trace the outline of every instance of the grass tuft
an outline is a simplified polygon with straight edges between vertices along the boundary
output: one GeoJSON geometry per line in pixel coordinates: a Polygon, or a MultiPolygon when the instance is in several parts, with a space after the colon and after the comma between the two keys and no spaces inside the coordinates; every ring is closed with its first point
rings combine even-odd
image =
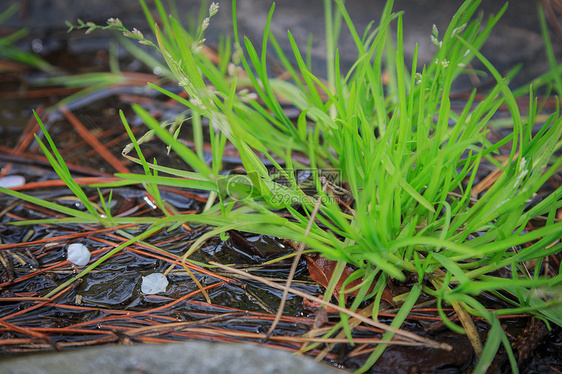
{"type": "MultiPolygon", "coordinates": [[[[503,344],[512,365],[516,364],[508,341],[497,316],[513,313],[527,313],[562,326],[561,273],[545,273],[541,264],[561,250],[562,224],[555,214],[562,206],[562,188],[558,188],[537,204],[532,200],[550,178],[559,172],[562,122],[558,108],[541,125],[534,93],[540,85],[552,84],[561,93],[560,68],[554,59],[543,15],[541,21],[552,71],[534,82],[534,86],[512,91],[507,83],[516,70],[503,77],[479,51],[508,4],[485,21],[475,16],[480,1],[465,0],[444,32],[435,27],[429,37],[438,48],[432,63],[419,67],[416,52],[409,70],[404,55],[402,15],[392,13],[393,2],[389,0],[379,22],[360,36],[342,1],[325,1],[328,81],[314,75],[289,31],[292,56],[286,56],[270,31],[275,6],[268,13],[260,50],[237,32],[236,0],[233,4],[234,45],[224,38],[217,66],[202,52],[204,31],[218,8],[213,2],[195,33],[189,33],[176,17],[168,16],[160,0],[155,1],[162,24],[156,25],[144,1],[140,1],[157,40],[150,41],[139,30],[127,30],[118,19],[109,19],[107,27],[81,22],[69,29],[113,29],[142,44],[154,47],[164,57],[166,74],[187,92],[187,100],[154,84],[149,86],[185,105],[193,122],[195,151],[185,146],[162,124],[138,104],[132,108],[150,130],[191,167],[191,171],[170,169],[147,161],[122,112],[121,117],[138,157],[126,156],[143,166],[144,174],[116,174],[132,183],[141,181],[163,211],[167,211],[157,186],[175,186],[209,191],[212,195],[203,213],[190,217],[169,213],[146,232],[188,221],[216,226],[204,239],[234,229],[294,240],[332,260],[356,269],[349,280],[364,279],[349,310],[356,311],[364,301],[372,302],[372,319],[376,321],[388,279],[404,280],[411,273],[418,279],[410,291],[395,298],[400,310],[391,325],[398,329],[419,301],[422,292],[435,297],[444,324],[458,334],[468,334],[480,359],[475,371],[487,369],[503,344]],[[472,92],[460,114],[452,111],[450,95],[455,78],[473,72],[467,68],[476,57],[497,82],[483,98],[472,92]],[[341,72],[337,42],[342,25],[346,25],[357,47],[357,61],[348,72],[341,72]],[[227,141],[235,145],[246,174],[225,176],[222,159],[227,141]],[[492,143],[489,139],[490,129],[497,125],[496,115],[503,104],[508,107],[512,133],[492,143]],[[270,44],[292,79],[288,82],[270,77],[266,56],[270,44]],[[471,317],[482,317],[492,328],[483,350],[471,317]],[[493,294],[513,307],[489,311],[479,294],[493,294]],[[202,119],[208,119],[213,162],[204,160],[202,119]],[[497,167],[487,187],[480,184],[483,164],[497,167]],[[290,119],[279,99],[301,110],[296,122],[290,119]],[[441,308],[452,304],[462,324],[449,320],[441,308]],[[516,98],[529,97],[529,118],[523,117],[516,98]],[[311,177],[306,186],[294,176],[297,170],[309,170],[311,177]],[[499,269],[510,269],[510,279],[497,276],[499,269]],[[544,227],[535,228],[536,219],[543,219],[544,227]],[[391,28],[398,30],[393,41],[391,28]],[[294,154],[307,155],[306,161],[294,154]]],[[[84,204],[90,214],[66,209],[58,211],[87,221],[94,219],[106,226],[119,221],[110,219],[107,204],[102,198],[105,217],[99,215],[69,174],[51,138],[46,136],[53,155],[41,141],[40,145],[59,175],[84,204]]],[[[359,373],[374,365],[385,349],[384,343],[373,351],[359,373]]],[[[339,326],[352,341],[349,318],[342,312],[339,326]]],[[[332,278],[328,290],[334,290],[340,276],[332,278]]],[[[395,333],[386,331],[383,338],[390,340],[395,333]]],[[[197,241],[184,258],[199,247],[197,241]]],[[[339,293],[350,293],[354,289],[341,289],[339,293]]],[[[326,337],[338,333],[335,328],[326,337]]],[[[23,195],[1,190],[14,196],[23,195]]]]}

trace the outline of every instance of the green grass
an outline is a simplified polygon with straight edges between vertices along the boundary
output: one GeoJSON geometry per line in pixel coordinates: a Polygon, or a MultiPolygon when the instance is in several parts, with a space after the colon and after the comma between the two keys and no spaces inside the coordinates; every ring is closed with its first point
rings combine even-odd
{"type": "MultiPolygon", "coordinates": [[[[154,223],[151,229],[184,222],[199,222],[215,226],[214,236],[232,228],[304,242],[308,248],[356,269],[351,279],[363,279],[357,298],[347,307],[355,311],[364,300],[374,300],[372,318],[376,320],[387,277],[403,280],[410,272],[418,275],[418,284],[397,299],[401,309],[391,326],[399,328],[423,292],[438,298],[438,308],[451,304],[459,314],[467,315],[458,325],[442,315],[447,326],[458,333],[468,333],[480,358],[476,370],[484,371],[503,344],[515,373],[514,358],[497,316],[525,312],[562,327],[562,275],[544,277],[540,269],[547,256],[561,251],[562,222],[555,219],[556,210],[562,208],[562,188],[558,188],[536,205],[528,203],[560,166],[562,119],[558,106],[534,135],[532,129],[539,121],[540,108],[533,94],[542,84],[562,93],[562,86],[544,20],[540,18],[552,71],[537,79],[533,85],[513,91],[507,85],[515,70],[503,77],[479,51],[504,9],[485,20],[475,16],[480,2],[468,0],[459,8],[447,29],[427,33],[439,48],[431,64],[419,66],[416,52],[409,70],[404,57],[402,14],[392,13],[393,1],[388,1],[380,20],[360,36],[341,0],[325,1],[328,82],[315,76],[289,31],[292,56],[286,56],[269,30],[275,7],[269,12],[260,49],[237,33],[236,5],[233,1],[234,45],[224,38],[217,67],[199,52],[208,20],[217,12],[213,6],[195,31],[189,34],[176,17],[168,17],[160,1],[155,1],[163,24],[156,26],[145,4],[141,2],[156,38],[148,41],[141,32],[126,30],[119,20],[112,19],[105,28],[118,30],[129,38],[157,48],[165,62],[167,75],[185,89],[190,99],[184,99],[157,86],[150,86],[185,105],[193,119],[195,151],[185,146],[143,108],[134,104],[134,111],[154,133],[191,167],[192,171],[168,169],[146,160],[122,113],[122,119],[138,157],[127,155],[144,167],[144,175],[116,174],[128,183],[142,182],[165,212],[156,186],[166,185],[211,191],[210,202],[202,213],[192,216],[170,215],[154,223]],[[477,58],[497,83],[478,103],[473,92],[460,115],[452,111],[449,97],[454,79],[467,72],[465,67],[477,58]],[[314,179],[318,197],[304,194],[292,171],[305,167],[312,170],[334,169],[339,171],[337,182],[328,184],[319,172],[314,179]],[[349,71],[341,71],[337,42],[340,28],[346,25],[357,47],[357,61],[349,71]],[[227,140],[236,147],[248,176],[222,176],[222,154],[227,140]],[[503,104],[509,109],[512,132],[494,145],[485,138],[497,121],[494,116],[503,104]],[[490,188],[478,196],[472,196],[472,187],[483,163],[496,165],[502,172],[490,188]],[[267,49],[271,47],[292,78],[289,83],[268,76],[267,49]],[[213,161],[208,165],[203,159],[202,117],[210,120],[213,161]],[[470,315],[484,318],[492,328],[482,352],[470,315]],[[489,312],[478,296],[488,292],[513,307],[489,312]],[[302,111],[296,123],[287,117],[279,102],[279,95],[302,111]],[[510,147],[507,164],[501,165],[495,158],[501,146],[510,147]],[[528,116],[522,116],[515,97],[529,97],[528,116]],[[306,230],[317,198],[322,198],[315,222],[306,230]],[[354,201],[349,209],[334,198],[342,192],[354,201]],[[304,165],[293,159],[294,151],[308,155],[310,165],[304,165]],[[539,216],[544,218],[544,226],[530,231],[528,224],[539,216]],[[509,279],[493,275],[498,268],[512,271],[509,279]],[[259,159],[259,151],[274,165],[273,171],[259,159]],[[240,89],[241,85],[251,84],[256,97],[240,89]],[[389,83],[383,84],[382,69],[389,71],[389,83]],[[278,209],[284,209],[291,218],[278,216],[278,209]],[[397,27],[396,40],[392,39],[391,26],[397,27]]],[[[50,156],[51,163],[78,197],[82,196],[59,156],[50,156]]],[[[65,212],[85,221],[92,220],[108,225],[117,223],[89,208],[89,213],[65,212]]],[[[374,365],[386,347],[380,344],[358,373],[374,365]]],[[[82,22],[69,27],[93,30],[102,26],[82,22]]],[[[352,338],[345,313],[339,326],[352,338]]],[[[330,289],[339,279],[332,279],[330,289]]]]}

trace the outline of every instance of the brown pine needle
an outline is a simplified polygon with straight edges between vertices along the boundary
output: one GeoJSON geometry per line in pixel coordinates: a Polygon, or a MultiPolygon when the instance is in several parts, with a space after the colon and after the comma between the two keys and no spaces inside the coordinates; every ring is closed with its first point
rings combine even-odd
{"type": "MultiPolygon", "coordinates": [[[[394,328],[385,324],[378,322],[354,312],[316,297],[295,289],[290,288],[287,290],[293,294],[321,304],[346,314],[359,320],[364,323],[386,331],[390,331],[403,338],[417,343],[421,346],[424,346],[432,348],[443,349],[449,351],[453,348],[448,344],[438,342],[422,337],[410,332],[394,328]]],[[[262,283],[274,288],[285,290],[286,287],[258,276],[253,275],[241,270],[235,269],[210,260],[209,264],[216,266],[222,269],[236,274],[243,275],[249,279],[261,282],[262,283]]]]}
{"type": "Polygon", "coordinates": [[[64,106],[60,106],[59,110],[63,113],[79,134],[84,140],[98,152],[98,154],[117,170],[122,173],[130,173],[130,170],[122,164],[120,160],[115,157],[97,138],[93,136],[85,126],[79,121],[77,117],[64,106]]]}
{"type": "Polygon", "coordinates": [[[235,312],[233,313],[227,313],[200,320],[184,322],[167,323],[151,326],[145,326],[138,328],[128,330],[124,334],[130,337],[142,335],[147,336],[153,335],[166,334],[171,332],[184,330],[188,327],[199,325],[211,324],[211,323],[227,321],[233,318],[245,315],[241,312],[235,312]]]}
{"type": "MultiPolygon", "coordinates": [[[[480,193],[490,188],[498,179],[503,172],[501,169],[497,168],[489,174],[479,183],[475,186],[472,187],[471,196],[473,198],[477,198],[480,193]]],[[[509,158],[502,163],[502,167],[506,167],[510,161],[509,158]]],[[[516,152],[513,157],[511,161],[516,159],[520,153],[516,152]]]]}
{"type": "MultiPolygon", "coordinates": [[[[228,336],[249,339],[256,339],[263,338],[266,334],[255,333],[251,332],[199,327],[183,327],[183,331],[192,332],[199,332],[206,335],[211,335],[228,336]]],[[[274,341],[290,343],[326,343],[330,344],[345,343],[350,341],[346,338],[332,338],[314,337],[292,336],[272,336],[269,340],[274,341]]],[[[418,346],[419,344],[415,342],[399,340],[388,341],[375,338],[357,338],[353,340],[355,343],[372,344],[383,344],[407,346],[418,346]]],[[[190,323],[195,324],[199,322],[195,321],[193,322],[181,322],[184,326],[190,323]]]]}

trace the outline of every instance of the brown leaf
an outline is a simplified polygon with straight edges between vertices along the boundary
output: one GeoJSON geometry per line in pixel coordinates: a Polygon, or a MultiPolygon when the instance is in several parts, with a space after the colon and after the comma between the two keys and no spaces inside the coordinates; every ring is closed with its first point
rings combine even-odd
{"type": "MultiPolygon", "coordinates": [[[[321,285],[326,288],[328,285],[338,262],[327,259],[318,255],[313,256],[305,256],[305,260],[307,261],[309,272],[312,279],[321,285]]],[[[355,270],[351,267],[346,265],[340,278],[334,290],[334,295],[339,301],[339,296],[343,284],[347,279],[355,270]]],[[[393,305],[391,291],[387,288],[384,289],[382,299],[393,305]]],[[[352,288],[358,285],[362,282],[362,279],[357,279],[346,285],[346,289],[352,288]]],[[[344,302],[347,302],[347,297],[352,296],[357,296],[359,289],[355,290],[344,294],[344,302]]],[[[374,286],[374,282],[368,291],[371,292],[374,286]]]]}

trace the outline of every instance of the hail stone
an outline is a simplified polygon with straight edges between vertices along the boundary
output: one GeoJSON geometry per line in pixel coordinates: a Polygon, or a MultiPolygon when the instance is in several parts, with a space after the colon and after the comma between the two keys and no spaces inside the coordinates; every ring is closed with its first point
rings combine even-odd
{"type": "Polygon", "coordinates": [[[19,175],[11,175],[0,178],[0,186],[6,188],[13,188],[21,186],[25,184],[26,182],[24,177],[19,175]]]}
{"type": "Polygon", "coordinates": [[[166,287],[168,286],[169,282],[167,278],[164,274],[160,273],[154,273],[147,276],[143,276],[142,279],[141,290],[144,294],[148,295],[155,294],[166,291],[166,287]]]}
{"type": "Polygon", "coordinates": [[[83,266],[87,265],[89,261],[91,256],[90,252],[86,246],[80,243],[73,243],[68,246],[67,251],[67,259],[72,263],[77,266],[83,266]]]}

